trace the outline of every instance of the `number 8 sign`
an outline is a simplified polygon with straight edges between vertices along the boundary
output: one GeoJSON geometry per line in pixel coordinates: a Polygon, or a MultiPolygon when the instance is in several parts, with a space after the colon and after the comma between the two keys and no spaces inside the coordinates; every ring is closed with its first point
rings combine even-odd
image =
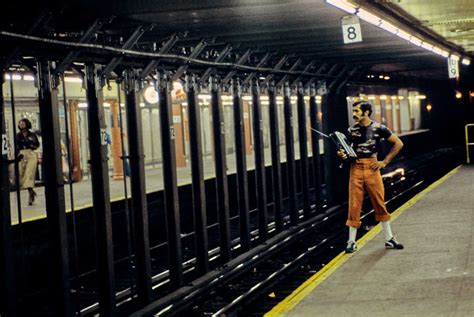
{"type": "Polygon", "coordinates": [[[362,36],[360,24],[358,17],[353,15],[349,15],[351,16],[346,16],[342,18],[342,24],[343,36],[344,44],[356,43],[357,42],[362,42],[362,36]]]}

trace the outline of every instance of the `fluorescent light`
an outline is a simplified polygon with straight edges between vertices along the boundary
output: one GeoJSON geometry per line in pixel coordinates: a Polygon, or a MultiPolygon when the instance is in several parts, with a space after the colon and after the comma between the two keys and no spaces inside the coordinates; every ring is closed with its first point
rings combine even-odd
{"type": "Polygon", "coordinates": [[[326,0],[326,2],[346,12],[351,14],[355,14],[357,10],[356,7],[355,7],[347,1],[343,0],[326,0]]]}
{"type": "Polygon", "coordinates": [[[461,60],[460,59],[460,56],[459,55],[451,54],[450,57],[450,59],[457,61],[461,60]]]}
{"type": "Polygon", "coordinates": [[[82,79],[78,77],[65,77],[64,80],[65,82],[72,83],[82,83],[82,79]]]}
{"type": "Polygon", "coordinates": [[[409,40],[409,42],[415,45],[420,46],[422,45],[422,41],[418,38],[414,36],[411,36],[409,40]]]}
{"type": "Polygon", "coordinates": [[[87,108],[88,107],[87,103],[79,103],[78,106],[80,108],[87,108]]]}
{"type": "Polygon", "coordinates": [[[398,30],[397,36],[399,36],[399,37],[408,41],[410,40],[411,36],[410,34],[404,31],[400,30],[398,30]]]}
{"type": "Polygon", "coordinates": [[[12,77],[13,80],[21,80],[22,78],[22,76],[18,74],[13,74],[12,77]]]}
{"type": "Polygon", "coordinates": [[[391,33],[396,35],[399,31],[399,29],[392,24],[386,21],[382,20],[381,21],[380,28],[381,28],[391,33]]]}
{"type": "Polygon", "coordinates": [[[381,95],[380,98],[380,100],[387,100],[387,96],[385,95],[381,95]]]}
{"type": "Polygon", "coordinates": [[[469,58],[463,58],[462,60],[462,64],[468,66],[469,66],[471,62],[469,58]]]}
{"type": "Polygon", "coordinates": [[[380,25],[382,20],[378,17],[367,11],[363,9],[359,9],[356,14],[358,16],[365,21],[372,24],[376,26],[378,26],[380,25]]]}
{"type": "MultiPolygon", "coordinates": [[[[391,23],[386,21],[364,9],[356,6],[348,1],[342,0],[326,0],[326,2],[343,10],[351,14],[355,14],[361,19],[369,23],[379,27],[415,45],[420,46],[425,49],[435,53],[446,58],[449,56],[449,52],[437,47],[432,44],[425,42],[421,39],[408,33],[408,32],[401,30],[391,23]]],[[[461,62],[465,65],[470,65],[470,60],[466,58],[461,62]]],[[[455,55],[458,59],[452,58],[458,61],[460,60],[460,56],[455,55]]]]}
{"type": "Polygon", "coordinates": [[[26,81],[34,81],[35,77],[34,79],[34,76],[30,75],[23,75],[23,80],[26,81]]]}
{"type": "Polygon", "coordinates": [[[421,100],[422,100],[426,99],[426,95],[418,95],[414,98],[421,100]]]}
{"type": "Polygon", "coordinates": [[[432,51],[433,51],[434,46],[428,43],[424,42],[422,42],[421,47],[427,50],[432,51]]]}
{"type": "Polygon", "coordinates": [[[390,76],[384,76],[384,80],[390,80],[390,76]]]}
{"type": "Polygon", "coordinates": [[[432,50],[435,53],[444,57],[448,57],[449,56],[449,52],[446,51],[438,47],[434,46],[432,50]]]}

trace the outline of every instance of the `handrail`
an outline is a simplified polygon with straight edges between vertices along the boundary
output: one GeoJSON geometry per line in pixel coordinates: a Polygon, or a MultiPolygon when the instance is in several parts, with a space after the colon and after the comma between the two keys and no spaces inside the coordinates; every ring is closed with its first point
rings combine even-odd
{"type": "Polygon", "coordinates": [[[470,162],[469,146],[472,145],[470,146],[474,145],[474,142],[470,143],[469,144],[468,128],[470,127],[474,127],[474,123],[470,123],[472,124],[466,124],[465,128],[465,132],[466,148],[467,164],[471,163],[470,162]]]}

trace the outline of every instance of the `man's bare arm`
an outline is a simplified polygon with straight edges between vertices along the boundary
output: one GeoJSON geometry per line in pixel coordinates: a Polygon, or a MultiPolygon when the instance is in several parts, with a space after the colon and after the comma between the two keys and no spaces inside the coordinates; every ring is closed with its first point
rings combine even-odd
{"type": "Polygon", "coordinates": [[[400,139],[399,137],[394,134],[393,134],[386,140],[390,143],[392,143],[392,147],[387,155],[383,161],[387,166],[397,155],[403,147],[403,143],[400,139]]]}
{"type": "Polygon", "coordinates": [[[390,143],[392,143],[392,147],[391,149],[383,161],[378,161],[371,164],[370,167],[374,170],[378,170],[386,167],[399,152],[403,146],[403,142],[394,134],[393,134],[386,140],[390,143]]]}

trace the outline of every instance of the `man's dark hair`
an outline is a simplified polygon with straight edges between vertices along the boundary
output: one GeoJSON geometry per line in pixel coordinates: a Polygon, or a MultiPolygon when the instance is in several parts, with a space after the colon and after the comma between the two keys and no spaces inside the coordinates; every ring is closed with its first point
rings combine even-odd
{"type": "Polygon", "coordinates": [[[372,105],[369,103],[365,101],[358,101],[353,104],[352,107],[360,106],[362,113],[366,113],[364,112],[369,111],[369,117],[371,116],[372,112],[372,105]]]}

